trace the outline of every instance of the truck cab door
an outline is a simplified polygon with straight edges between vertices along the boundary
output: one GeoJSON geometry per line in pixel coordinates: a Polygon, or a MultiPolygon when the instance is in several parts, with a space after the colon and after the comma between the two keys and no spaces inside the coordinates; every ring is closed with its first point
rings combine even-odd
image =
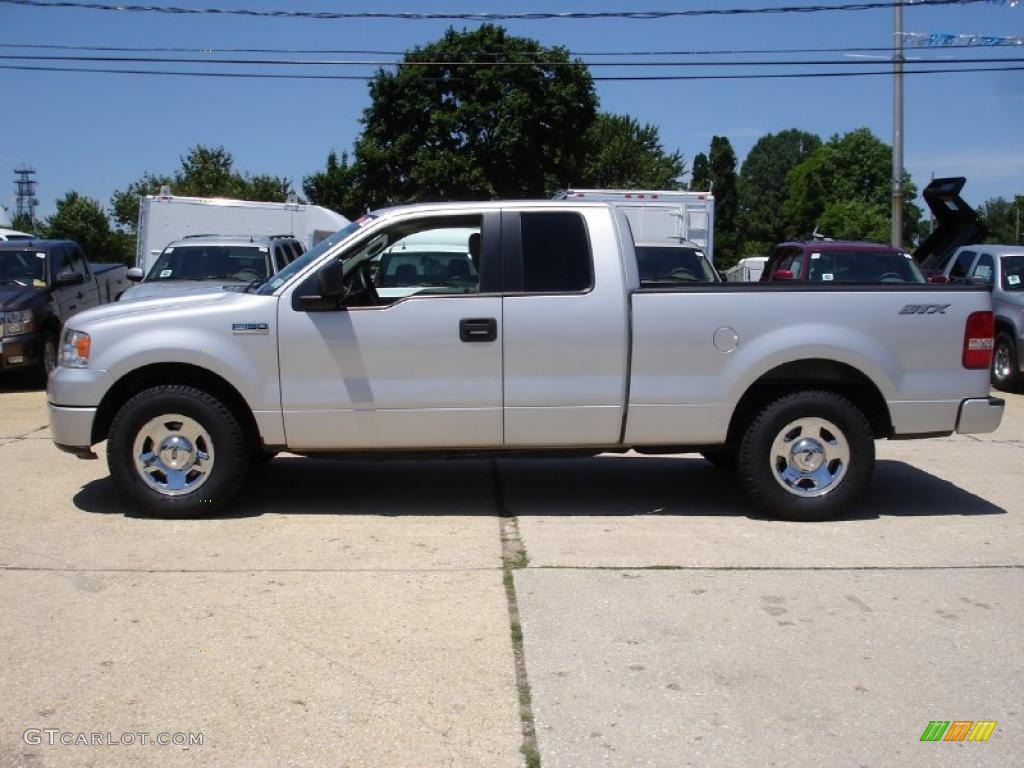
{"type": "Polygon", "coordinates": [[[76,311],[81,311],[98,306],[100,302],[100,298],[98,280],[92,272],[88,261],[80,247],[76,245],[72,247],[71,270],[83,276],[83,283],[78,286],[74,294],[78,302],[76,311]]]}
{"type": "Polygon", "coordinates": [[[368,225],[366,234],[284,292],[278,308],[279,354],[283,418],[288,446],[295,450],[423,450],[453,448],[496,448],[502,446],[502,301],[500,293],[500,216],[497,211],[486,214],[411,215],[380,226],[368,225]],[[405,238],[424,235],[449,244],[437,253],[410,250],[399,288],[388,287],[372,269],[374,257],[387,248],[401,248],[405,238]],[[329,269],[342,281],[345,296],[323,296],[329,269]]]}
{"type": "Polygon", "coordinates": [[[504,322],[504,444],[509,447],[580,446],[612,446],[620,444],[626,398],[629,345],[628,299],[618,234],[608,209],[595,207],[576,211],[542,209],[503,212],[504,322]]]}

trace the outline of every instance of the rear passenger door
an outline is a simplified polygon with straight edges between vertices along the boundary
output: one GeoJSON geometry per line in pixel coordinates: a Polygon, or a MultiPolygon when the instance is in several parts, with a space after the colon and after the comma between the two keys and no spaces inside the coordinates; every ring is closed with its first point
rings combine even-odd
{"type": "Polygon", "coordinates": [[[623,274],[615,230],[605,208],[566,211],[547,209],[504,212],[502,218],[504,362],[504,444],[510,447],[551,446],[608,446],[620,443],[626,390],[628,318],[623,274]]]}

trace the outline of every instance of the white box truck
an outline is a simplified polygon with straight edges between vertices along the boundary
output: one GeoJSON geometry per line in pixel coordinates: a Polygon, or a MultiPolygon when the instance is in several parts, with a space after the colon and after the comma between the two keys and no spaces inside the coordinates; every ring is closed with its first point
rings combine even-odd
{"type": "Polygon", "coordinates": [[[205,198],[174,196],[162,190],[161,194],[141,197],[138,220],[136,265],[145,275],[167,244],[190,235],[210,234],[227,235],[294,235],[307,249],[349,224],[348,219],[331,210],[310,204],[243,201],[223,198],[205,198]]]}
{"type": "Polygon", "coordinates": [[[759,282],[765,266],[768,260],[766,256],[744,257],[735,265],[726,271],[725,275],[728,282],[759,282]]]}
{"type": "Polygon", "coordinates": [[[555,200],[571,200],[613,203],[624,212],[630,224],[635,242],[669,242],[678,243],[687,241],[698,244],[713,264],[714,198],[712,192],[593,189],[570,189],[556,193],[555,200]]]}

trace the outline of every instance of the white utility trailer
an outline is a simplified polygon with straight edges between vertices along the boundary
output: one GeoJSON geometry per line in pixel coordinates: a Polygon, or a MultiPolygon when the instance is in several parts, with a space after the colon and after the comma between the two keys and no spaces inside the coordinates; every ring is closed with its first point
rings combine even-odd
{"type": "Polygon", "coordinates": [[[688,241],[698,244],[704,251],[708,259],[713,262],[714,198],[712,192],[594,189],[569,189],[558,193],[554,199],[606,202],[612,203],[623,210],[629,221],[635,242],[679,242],[688,241]]]}
{"type": "Polygon", "coordinates": [[[243,201],[234,199],[173,196],[163,192],[159,195],[141,197],[137,233],[136,265],[146,274],[167,243],[190,235],[211,234],[234,235],[292,235],[301,241],[307,249],[347,225],[349,220],[332,210],[310,204],[243,201]]]}

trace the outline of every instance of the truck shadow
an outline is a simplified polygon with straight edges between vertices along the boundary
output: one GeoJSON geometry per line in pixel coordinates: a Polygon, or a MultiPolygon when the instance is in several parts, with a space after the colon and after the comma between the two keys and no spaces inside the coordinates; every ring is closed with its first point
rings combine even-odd
{"type": "MultiPolygon", "coordinates": [[[[579,459],[486,459],[403,461],[339,460],[280,457],[255,473],[235,500],[216,517],[250,517],[268,514],[321,514],[399,516],[644,516],[651,515],[760,517],[747,498],[736,474],[717,469],[698,457],[604,456],[579,459]]],[[[973,493],[902,461],[878,461],[873,481],[863,498],[842,519],[866,519],[887,516],[980,515],[1005,514],[1006,510],[973,493]]],[[[108,477],[87,483],[72,500],[79,509],[89,512],[146,516],[123,501],[108,477]]]]}
{"type": "Polygon", "coordinates": [[[41,391],[45,390],[45,385],[40,379],[40,375],[34,372],[16,371],[0,375],[0,393],[11,393],[37,391],[41,391]]]}

